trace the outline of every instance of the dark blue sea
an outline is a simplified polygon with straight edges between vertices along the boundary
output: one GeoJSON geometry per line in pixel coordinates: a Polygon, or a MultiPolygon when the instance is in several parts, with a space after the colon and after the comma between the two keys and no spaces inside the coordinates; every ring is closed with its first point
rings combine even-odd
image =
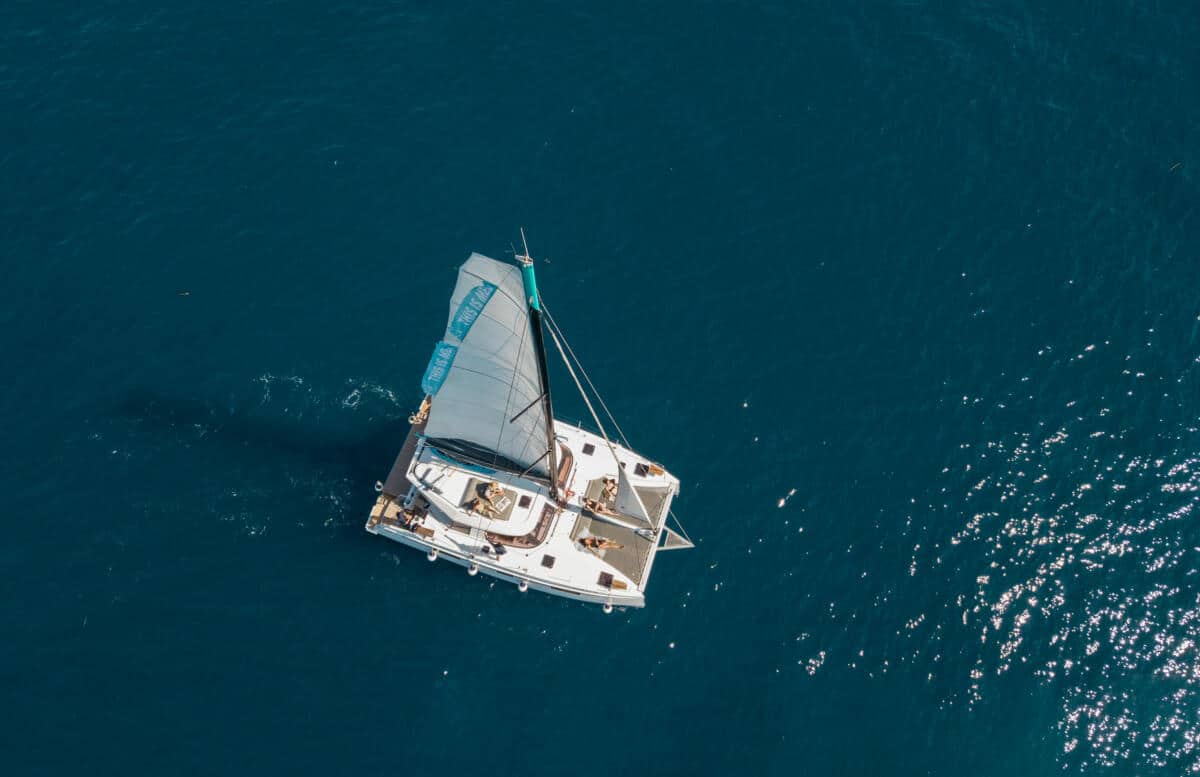
{"type": "MultiPolygon", "coordinates": [[[[1183,775],[1200,770],[1200,9],[1193,3],[865,2],[690,3],[84,2],[7,1],[0,26],[0,415],[4,541],[0,546],[0,771],[8,775],[704,775],[1183,775]],[[645,609],[612,613],[478,578],[363,532],[367,511],[404,438],[430,348],[443,332],[456,267],[473,251],[508,257],[525,226],[545,299],[635,447],[681,477],[676,510],[697,549],[658,556],[645,609]]],[[[553,368],[556,411],[570,421],[588,417],[562,368],[553,368]]]]}

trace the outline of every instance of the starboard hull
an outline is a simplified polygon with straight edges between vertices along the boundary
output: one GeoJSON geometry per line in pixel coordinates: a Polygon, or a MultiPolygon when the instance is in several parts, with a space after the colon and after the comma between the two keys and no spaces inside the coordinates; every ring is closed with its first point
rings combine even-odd
{"type": "Polygon", "coordinates": [[[587,603],[623,607],[641,608],[645,606],[645,598],[640,592],[630,595],[622,592],[608,593],[574,590],[564,586],[520,575],[512,571],[499,568],[485,560],[466,556],[455,550],[423,539],[402,529],[398,530],[369,524],[366,528],[370,533],[424,552],[428,559],[430,551],[437,551],[433,561],[445,561],[469,570],[474,566],[480,574],[511,584],[520,591],[523,581],[526,589],[587,603]]]}

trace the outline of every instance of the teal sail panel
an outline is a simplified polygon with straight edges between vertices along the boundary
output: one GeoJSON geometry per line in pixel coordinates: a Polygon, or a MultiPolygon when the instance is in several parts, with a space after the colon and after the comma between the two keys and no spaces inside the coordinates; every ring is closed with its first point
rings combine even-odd
{"type": "Polygon", "coordinates": [[[422,390],[428,395],[433,396],[437,394],[448,374],[458,351],[458,347],[442,341],[437,343],[421,382],[422,390]]]}
{"type": "Polygon", "coordinates": [[[491,283],[484,282],[474,288],[464,296],[448,325],[447,334],[460,341],[464,339],[471,327],[476,321],[497,287],[491,283]]]}

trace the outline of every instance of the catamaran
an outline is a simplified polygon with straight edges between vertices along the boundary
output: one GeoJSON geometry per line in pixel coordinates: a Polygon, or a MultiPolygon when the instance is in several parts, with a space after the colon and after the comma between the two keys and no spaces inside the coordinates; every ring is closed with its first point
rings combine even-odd
{"type": "Polygon", "coordinates": [[[365,530],[426,552],[429,561],[444,560],[511,583],[522,593],[530,589],[601,605],[606,613],[617,607],[641,607],[657,551],[694,547],[682,526],[669,527],[672,501],[679,491],[679,480],[661,465],[633,451],[538,294],[534,265],[521,231],[525,254],[515,254],[516,265],[473,253],[459,269],[443,338],[437,343],[421,383],[424,399],[410,419],[410,431],[386,479],[376,484],[378,494],[365,530]],[[548,333],[599,430],[599,434],[554,419],[545,346],[548,333]],[[581,375],[622,442],[612,441],[580,379],[581,375]]]}

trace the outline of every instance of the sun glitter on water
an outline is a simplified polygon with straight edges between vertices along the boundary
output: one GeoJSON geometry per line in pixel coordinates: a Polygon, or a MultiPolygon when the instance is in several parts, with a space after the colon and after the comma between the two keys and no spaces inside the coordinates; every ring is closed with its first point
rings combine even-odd
{"type": "MultiPolygon", "coordinates": [[[[1195,387],[1195,374],[1159,375],[1130,367],[1128,356],[1113,379],[1113,398],[1075,399],[1033,426],[1004,428],[1005,409],[1043,407],[1027,376],[1005,397],[969,399],[962,405],[984,433],[961,443],[942,473],[941,489],[924,507],[933,515],[962,521],[948,536],[928,528],[914,547],[910,570],[913,576],[951,592],[930,622],[914,621],[911,636],[935,642],[948,661],[938,669],[960,675],[959,699],[974,705],[1013,672],[1027,672],[1060,692],[1059,732],[1063,762],[1082,770],[1128,763],[1200,774],[1200,588],[1196,560],[1200,547],[1196,507],[1200,484],[1200,434],[1180,386],[1195,387]],[[1147,422],[1142,403],[1153,403],[1156,418],[1147,422]]],[[[1087,346],[1053,364],[1051,372],[1093,357],[1095,346],[1087,346]]]]}

